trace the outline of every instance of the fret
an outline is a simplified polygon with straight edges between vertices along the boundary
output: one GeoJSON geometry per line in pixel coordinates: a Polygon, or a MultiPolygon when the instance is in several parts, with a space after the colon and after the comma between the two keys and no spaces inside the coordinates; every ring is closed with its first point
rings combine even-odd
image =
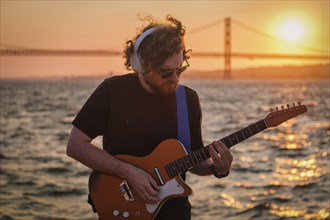
{"type": "Polygon", "coordinates": [[[173,171],[169,165],[166,165],[165,168],[169,177],[174,177],[175,176],[173,171]]]}
{"type": "Polygon", "coordinates": [[[176,167],[175,163],[173,162],[170,163],[170,164],[172,168],[174,174],[177,175],[179,173],[177,168],[176,167]]]}
{"type": "Polygon", "coordinates": [[[195,159],[194,162],[195,165],[199,163],[198,160],[197,155],[196,157],[196,152],[193,152],[192,154],[192,158],[195,159]]]}
{"type": "Polygon", "coordinates": [[[181,173],[185,170],[180,169],[183,167],[181,167],[179,162],[180,161],[176,160],[174,162],[177,166],[179,173],[181,173]]]}
{"type": "Polygon", "coordinates": [[[171,177],[171,173],[169,169],[168,165],[166,165],[164,166],[168,176],[171,177]]]}
{"type": "Polygon", "coordinates": [[[190,153],[187,157],[191,165],[192,168],[195,164],[193,160],[193,155],[191,154],[190,153]]]}
{"type": "Polygon", "coordinates": [[[239,142],[241,142],[245,140],[246,139],[242,133],[241,130],[239,132],[238,130],[235,134],[235,135],[237,138],[239,142]]]}
{"type": "Polygon", "coordinates": [[[231,134],[230,136],[229,134],[229,138],[232,144],[232,145],[236,145],[238,142],[239,144],[239,142],[236,137],[235,134],[231,134]]]}
{"type": "Polygon", "coordinates": [[[229,148],[233,145],[231,143],[230,140],[227,138],[229,137],[226,137],[220,140],[229,148]]]}
{"type": "Polygon", "coordinates": [[[199,151],[203,152],[202,153],[201,156],[202,154],[203,161],[207,159],[207,157],[204,150],[203,149],[202,147],[199,151]]]}
{"type": "Polygon", "coordinates": [[[231,143],[229,145],[230,147],[234,145],[231,141],[229,136],[224,137],[231,143]]]}
{"type": "Polygon", "coordinates": [[[169,166],[170,174],[171,172],[172,177],[176,175],[177,175],[175,171],[174,171],[172,167],[169,166]]]}
{"type": "Polygon", "coordinates": [[[259,128],[259,131],[262,131],[266,129],[267,127],[267,126],[264,121],[265,120],[261,120],[256,123],[258,128],[259,128]]]}
{"type": "Polygon", "coordinates": [[[189,170],[189,166],[186,164],[185,157],[184,157],[180,159],[180,162],[182,166],[184,169],[184,171],[189,170]]]}
{"type": "Polygon", "coordinates": [[[210,158],[211,156],[209,152],[209,146],[207,146],[203,148],[203,151],[206,157],[206,159],[210,158]]]}
{"type": "Polygon", "coordinates": [[[247,139],[252,136],[253,136],[253,135],[247,126],[246,128],[245,128],[241,130],[245,138],[246,139],[247,139]]]}
{"type": "Polygon", "coordinates": [[[173,172],[174,176],[175,176],[179,174],[178,169],[177,169],[175,164],[174,163],[173,161],[171,164],[171,165],[173,172]]]}
{"type": "Polygon", "coordinates": [[[247,139],[247,138],[244,133],[242,128],[239,132],[240,132],[244,139],[244,140],[247,139]]]}
{"type": "Polygon", "coordinates": [[[183,159],[186,165],[188,171],[191,167],[193,167],[190,162],[188,158],[188,156],[184,157],[183,159]]]}
{"type": "Polygon", "coordinates": [[[252,134],[254,135],[260,132],[260,131],[256,124],[255,123],[249,126],[248,127],[252,134]]]}
{"type": "Polygon", "coordinates": [[[177,160],[180,165],[180,167],[182,170],[182,172],[186,172],[184,171],[188,170],[184,161],[183,158],[181,158],[177,160]]]}
{"type": "Polygon", "coordinates": [[[176,159],[178,160],[175,160],[174,162],[177,166],[180,174],[181,172],[182,174],[183,169],[182,171],[182,163],[181,165],[180,160],[176,159]]]}
{"type": "Polygon", "coordinates": [[[201,163],[203,161],[199,153],[199,151],[196,151],[195,153],[198,163],[201,163]]]}

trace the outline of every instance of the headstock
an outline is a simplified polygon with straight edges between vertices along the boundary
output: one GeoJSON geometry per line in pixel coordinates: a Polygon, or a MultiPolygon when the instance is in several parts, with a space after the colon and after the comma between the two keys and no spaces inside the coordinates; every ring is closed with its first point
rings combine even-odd
{"type": "Polygon", "coordinates": [[[298,102],[296,106],[295,102],[291,107],[288,103],[286,106],[286,108],[282,105],[280,110],[278,107],[275,107],[275,111],[272,107],[270,110],[271,114],[270,112],[264,119],[268,127],[273,127],[277,126],[282,123],[294,117],[303,113],[307,112],[307,108],[306,105],[301,105],[301,102],[298,102]]]}

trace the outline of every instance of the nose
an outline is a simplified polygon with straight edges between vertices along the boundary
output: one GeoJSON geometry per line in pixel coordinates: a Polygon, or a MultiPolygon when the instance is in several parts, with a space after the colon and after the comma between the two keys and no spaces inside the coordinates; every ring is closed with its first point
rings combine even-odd
{"type": "Polygon", "coordinates": [[[170,77],[169,79],[174,82],[179,82],[179,80],[180,76],[175,72],[177,71],[173,71],[173,73],[170,77]]]}

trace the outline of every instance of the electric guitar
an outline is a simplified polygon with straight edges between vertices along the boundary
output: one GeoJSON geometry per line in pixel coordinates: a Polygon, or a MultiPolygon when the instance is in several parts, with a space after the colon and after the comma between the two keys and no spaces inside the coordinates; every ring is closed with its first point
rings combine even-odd
{"type": "MultiPolygon", "coordinates": [[[[137,197],[131,189],[127,181],[115,176],[105,174],[95,171],[91,173],[89,181],[89,189],[96,210],[101,220],[122,219],[147,220],[151,220],[155,217],[162,205],[170,198],[189,196],[192,192],[189,186],[180,178],[179,174],[188,171],[196,165],[210,158],[209,145],[189,154],[188,155],[184,147],[178,140],[172,139],[167,139],[159,144],[152,153],[144,157],[139,157],[124,155],[117,155],[114,157],[127,162],[148,172],[158,183],[161,189],[159,193],[160,201],[156,204],[150,204],[146,203],[137,197]]],[[[270,127],[274,127],[290,119],[307,111],[307,107],[299,102],[296,106],[293,102],[293,106],[287,105],[287,109],[283,106],[279,109],[272,110],[265,118],[238,131],[221,139],[220,140],[229,148],[270,127]]]]}

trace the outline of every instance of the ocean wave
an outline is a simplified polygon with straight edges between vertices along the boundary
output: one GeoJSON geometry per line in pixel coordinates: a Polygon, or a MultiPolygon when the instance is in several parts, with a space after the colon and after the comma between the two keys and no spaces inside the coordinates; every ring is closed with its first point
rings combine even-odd
{"type": "Polygon", "coordinates": [[[46,173],[53,174],[63,174],[71,172],[72,171],[68,168],[64,167],[51,167],[49,168],[45,168],[41,169],[41,171],[46,173]]]}
{"type": "Polygon", "coordinates": [[[78,187],[72,188],[65,187],[52,184],[46,184],[36,189],[35,191],[31,192],[26,192],[22,195],[27,196],[47,197],[52,197],[71,196],[84,195],[86,194],[86,190],[80,189],[78,187]]]}

